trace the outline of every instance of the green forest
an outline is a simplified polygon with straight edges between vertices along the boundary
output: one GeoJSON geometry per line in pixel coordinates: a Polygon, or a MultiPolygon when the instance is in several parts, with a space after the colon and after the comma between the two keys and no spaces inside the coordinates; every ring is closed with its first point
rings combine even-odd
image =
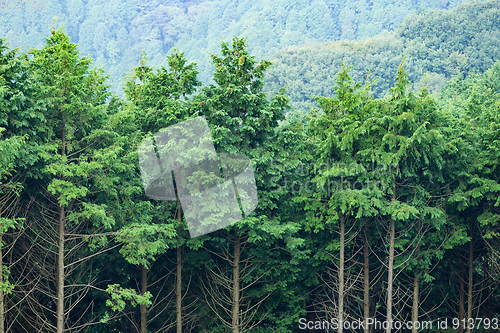
{"type": "Polygon", "coordinates": [[[112,0],[108,1],[86,0],[35,0],[31,3],[26,0],[1,0],[0,5],[0,36],[8,36],[11,47],[20,47],[24,51],[43,47],[45,38],[55,22],[64,27],[72,42],[79,44],[80,55],[90,55],[110,76],[109,82],[112,91],[124,98],[121,79],[135,65],[142,51],[146,51],[153,66],[167,66],[165,55],[173,52],[174,47],[184,50],[189,61],[197,61],[200,81],[206,83],[212,79],[213,70],[208,53],[218,53],[221,39],[228,41],[235,36],[248,37],[250,41],[249,51],[259,59],[270,57],[285,47],[301,45],[310,42],[325,42],[335,40],[363,40],[377,35],[383,31],[395,31],[407,16],[413,13],[436,9],[448,10],[468,1],[464,0],[348,0],[310,0],[306,1],[290,0],[147,0],[112,0]]]}
{"type": "Polygon", "coordinates": [[[275,92],[285,85],[293,106],[304,111],[309,108],[318,106],[311,96],[331,96],[331,79],[344,61],[353,66],[352,76],[355,80],[364,81],[369,70],[372,82],[377,80],[377,84],[372,88],[375,97],[382,97],[395,82],[395,70],[403,57],[407,57],[405,69],[413,89],[418,90],[423,86],[424,82],[431,93],[439,93],[448,80],[455,76],[486,72],[500,57],[500,7],[498,1],[488,1],[480,3],[467,3],[452,10],[421,11],[405,18],[402,24],[392,33],[386,32],[361,41],[339,40],[326,43],[317,43],[305,46],[285,48],[272,56],[274,66],[269,70],[266,91],[275,92]]]}
{"type": "MultiPolygon", "coordinates": [[[[350,5],[335,1],[238,1],[174,1],[167,6],[154,2],[109,2],[87,7],[85,0],[69,0],[65,5],[48,0],[45,11],[1,11],[0,24],[0,94],[0,332],[170,333],[421,332],[500,332],[500,2],[494,0],[463,3],[419,1],[401,5],[382,1],[353,1],[350,5]],[[152,199],[145,191],[138,147],[161,130],[200,117],[206,118],[217,154],[242,154],[251,159],[259,203],[252,213],[229,226],[198,237],[191,237],[181,200],[152,199]],[[331,27],[299,15],[337,15],[331,27]],[[142,35],[129,27],[153,34],[146,42],[131,40],[142,35]],[[338,19],[341,10],[355,13],[348,23],[338,19]],[[277,21],[266,33],[266,23],[277,21]],[[154,24],[167,21],[160,31],[154,24]]],[[[201,172],[186,182],[212,186],[215,174],[201,172]]],[[[217,214],[219,208],[206,204],[203,214],[217,214]]]]}

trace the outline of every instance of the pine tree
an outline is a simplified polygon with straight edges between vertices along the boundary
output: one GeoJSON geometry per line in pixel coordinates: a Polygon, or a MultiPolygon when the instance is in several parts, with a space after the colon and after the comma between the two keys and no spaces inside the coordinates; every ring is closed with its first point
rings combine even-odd
{"type": "MultiPolygon", "coordinates": [[[[316,97],[321,109],[310,111],[307,131],[315,146],[312,152],[312,160],[317,161],[314,170],[316,190],[309,198],[308,213],[306,223],[306,229],[321,231],[321,237],[315,257],[321,261],[325,261],[325,273],[320,273],[325,292],[321,292],[318,296],[326,299],[321,303],[333,305],[324,309],[328,317],[338,322],[338,332],[343,332],[343,323],[355,309],[347,306],[357,297],[346,293],[359,283],[354,277],[354,267],[350,263],[358,249],[352,248],[353,240],[357,238],[371,217],[378,214],[377,196],[368,185],[373,178],[368,166],[370,161],[360,153],[373,145],[367,133],[367,118],[373,114],[377,106],[370,94],[370,82],[363,87],[359,83],[355,83],[349,75],[349,68],[343,65],[336,82],[334,97],[316,97]],[[327,298],[334,294],[339,295],[335,301],[327,298]],[[339,235],[332,238],[330,233],[339,235]]],[[[369,290],[364,289],[364,308],[369,307],[369,290]]],[[[365,286],[370,276],[364,271],[365,286]]]]}
{"type": "MultiPolygon", "coordinates": [[[[246,331],[265,319],[263,315],[259,320],[252,319],[258,308],[270,295],[268,290],[275,288],[271,285],[264,285],[261,280],[271,272],[274,268],[259,265],[260,260],[273,255],[266,252],[274,242],[296,231],[294,224],[281,220],[277,212],[279,197],[269,191],[270,185],[260,172],[272,163],[273,154],[278,150],[273,141],[276,135],[275,130],[287,107],[287,100],[282,91],[269,100],[262,90],[264,74],[271,62],[263,60],[258,62],[249,54],[246,40],[234,37],[231,44],[222,42],[221,47],[221,56],[211,55],[215,67],[214,78],[215,83],[203,88],[196,101],[202,115],[206,116],[218,154],[228,154],[236,160],[243,154],[252,160],[250,165],[255,171],[255,181],[258,191],[258,204],[254,212],[230,226],[206,236],[210,238],[210,252],[215,256],[208,268],[210,275],[214,277],[206,284],[207,299],[212,309],[225,327],[229,328],[235,333],[246,331]],[[249,297],[252,293],[260,297],[249,297]],[[231,314],[228,319],[224,313],[231,314]],[[258,247],[267,244],[264,249],[258,247]],[[224,283],[218,283],[222,277],[224,283]]],[[[244,209],[256,204],[252,197],[255,193],[238,191],[244,209]]],[[[206,205],[205,210],[210,211],[214,205],[206,205]]],[[[240,169],[228,163],[227,168],[240,169]]],[[[244,181],[251,183],[253,179],[249,178],[244,181]]]]}
{"type": "MultiPolygon", "coordinates": [[[[176,249],[175,287],[176,303],[175,309],[176,315],[175,324],[177,332],[181,332],[186,323],[194,318],[183,321],[183,312],[187,307],[182,305],[183,293],[182,270],[183,263],[182,250],[185,245],[196,247],[196,241],[189,240],[186,225],[182,218],[182,208],[179,201],[160,201],[145,197],[142,191],[140,195],[135,196],[134,204],[136,215],[128,220],[117,237],[117,241],[124,244],[120,251],[129,263],[140,266],[141,272],[141,288],[140,297],[134,290],[123,288],[112,294],[116,298],[125,297],[131,294],[136,295],[133,302],[140,305],[141,316],[139,325],[142,332],[147,332],[148,326],[155,327],[156,332],[171,328],[171,322],[152,324],[148,317],[155,318],[169,309],[168,302],[155,301],[165,299],[159,295],[170,293],[156,287],[154,295],[148,291],[148,286],[160,285],[161,280],[169,277],[163,276],[160,280],[152,281],[148,276],[153,275],[152,266],[158,257],[171,249],[176,249]],[[150,304],[143,298],[149,295],[153,295],[153,300],[150,304]]],[[[147,57],[143,54],[139,66],[133,69],[133,74],[127,81],[125,87],[129,111],[136,121],[136,127],[142,139],[146,139],[164,129],[190,119],[196,116],[191,107],[188,98],[200,84],[196,77],[197,73],[195,62],[188,64],[184,54],[177,51],[167,57],[168,68],[161,67],[156,70],[147,65],[147,57]]],[[[135,175],[136,181],[140,181],[140,171],[137,167],[135,175]]],[[[124,307],[115,307],[115,310],[124,310],[124,307]]],[[[138,168],[139,163],[135,161],[138,168]]]]}
{"type": "Polygon", "coordinates": [[[19,54],[18,50],[8,50],[5,40],[0,39],[0,116],[1,120],[0,127],[0,197],[0,333],[6,332],[6,327],[12,327],[12,319],[7,322],[7,317],[16,318],[15,311],[22,311],[20,306],[16,306],[16,302],[6,297],[14,292],[18,296],[22,294],[22,290],[16,287],[17,281],[25,278],[17,274],[17,266],[9,261],[5,263],[4,258],[8,255],[15,258],[13,247],[15,240],[20,238],[21,233],[17,232],[14,237],[5,234],[10,230],[19,230],[22,225],[24,213],[29,207],[26,201],[27,191],[25,183],[32,167],[39,159],[40,147],[35,140],[38,130],[44,128],[44,115],[39,111],[42,107],[33,96],[37,90],[35,83],[28,69],[25,55],[19,54]],[[14,280],[9,280],[9,272],[13,274],[14,280]],[[10,307],[10,313],[6,313],[6,309],[10,307]]]}
{"type": "Polygon", "coordinates": [[[86,264],[92,258],[109,249],[103,231],[112,227],[115,221],[109,209],[117,199],[120,174],[131,167],[122,161],[123,146],[126,140],[113,130],[114,120],[108,115],[106,100],[109,96],[105,83],[106,77],[101,69],[90,69],[91,59],[79,57],[76,44],[70,43],[69,38],[63,31],[54,29],[46,40],[46,45],[41,49],[34,49],[30,51],[33,56],[29,67],[41,89],[37,97],[47,105],[43,113],[46,120],[44,131],[40,131],[37,138],[44,148],[43,163],[37,169],[30,185],[33,189],[34,206],[29,215],[31,231],[43,239],[30,259],[40,279],[37,292],[30,294],[28,298],[32,310],[24,314],[26,321],[36,329],[42,328],[60,333],[72,328],[81,328],[91,324],[96,319],[88,311],[88,306],[81,304],[93,284],[93,273],[86,264]]]}

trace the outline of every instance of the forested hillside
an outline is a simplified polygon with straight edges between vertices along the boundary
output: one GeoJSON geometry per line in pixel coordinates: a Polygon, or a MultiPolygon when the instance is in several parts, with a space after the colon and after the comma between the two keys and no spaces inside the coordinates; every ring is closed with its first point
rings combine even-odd
{"type": "Polygon", "coordinates": [[[382,96],[394,82],[395,69],[402,58],[406,56],[406,68],[409,79],[418,90],[425,82],[431,92],[438,92],[453,75],[466,75],[470,72],[483,72],[500,58],[500,3],[495,0],[483,2],[467,3],[448,11],[423,11],[407,17],[402,24],[393,33],[385,32],[377,36],[361,41],[342,41],[327,43],[317,43],[302,47],[292,47],[279,52],[271,59],[274,64],[266,80],[268,91],[275,91],[285,85],[294,107],[305,110],[314,105],[312,96],[328,96],[332,94],[331,81],[343,60],[354,66],[352,74],[356,80],[366,80],[368,73],[370,81],[379,80],[373,90],[375,96],[382,96]]]}
{"type": "MultiPolygon", "coordinates": [[[[224,24],[235,29],[247,18],[264,24],[266,20],[251,15],[259,2],[238,3],[227,16],[236,20],[217,26],[216,20],[224,2],[137,3],[131,8],[122,3],[91,4],[70,1],[62,6],[82,23],[61,28],[52,23],[49,1],[45,11],[1,12],[29,23],[10,26],[37,46],[26,51],[13,48],[14,31],[0,41],[0,332],[173,333],[407,332],[442,333],[498,332],[500,328],[500,114],[499,1],[468,3],[451,10],[423,11],[408,17],[398,29],[361,41],[316,43],[280,51],[272,62],[260,59],[263,36],[225,38],[224,24]],[[248,157],[254,177],[244,180],[256,188],[257,206],[250,214],[245,208],[251,187],[233,187],[242,219],[216,231],[193,238],[189,218],[193,215],[208,217],[196,229],[210,228],[219,219],[228,222],[227,193],[198,190],[239,183],[233,163],[224,156],[248,157]],[[196,141],[196,128],[181,128],[187,136],[161,143],[160,131],[198,119],[206,119],[206,133],[219,157],[209,161],[217,171],[171,163],[172,169],[162,170],[173,156],[190,161],[206,153],[204,149],[177,149],[196,141]],[[170,52],[172,46],[181,42],[184,34],[204,33],[209,48],[216,30],[224,39],[209,58],[214,70],[207,82],[201,82],[199,64],[187,55],[191,50],[170,52]],[[170,14],[172,43],[164,49],[158,30],[148,29],[160,7],[170,14]],[[144,168],[144,143],[151,145],[153,162],[165,158],[152,196],[144,168]],[[94,43],[109,52],[100,54],[106,63],[114,53],[116,67],[95,68],[96,61],[84,55],[96,51],[94,43]],[[185,195],[179,192],[180,183],[193,190],[188,199],[199,208],[195,213],[184,205],[185,195]],[[135,26],[136,37],[154,33],[135,45],[128,25],[135,26]],[[123,97],[113,94],[114,84],[123,78],[123,97]],[[94,35],[80,32],[82,26],[101,31],[94,35]],[[170,181],[175,188],[169,196],[162,184],[170,181]],[[121,31],[123,39],[115,44],[111,41],[121,31]],[[92,12],[95,20],[87,22],[86,13],[92,12]],[[135,57],[148,46],[147,56],[135,57]]],[[[384,19],[396,14],[396,5],[384,4],[384,19]]],[[[355,38],[369,33],[358,25],[355,38]]],[[[286,28],[283,35],[293,36],[295,30],[286,28]]],[[[376,3],[368,2],[362,5],[376,9],[376,3]]],[[[289,8],[284,2],[269,6],[289,8]]],[[[307,25],[303,34],[315,34],[307,25]]],[[[283,39],[269,44],[282,46],[283,39]]]]}
{"type": "MultiPolygon", "coordinates": [[[[0,36],[8,36],[11,47],[20,47],[26,52],[31,47],[40,47],[55,21],[58,26],[64,26],[72,41],[78,43],[82,55],[89,55],[111,75],[110,80],[114,90],[122,94],[120,80],[138,60],[143,49],[153,65],[163,64],[165,54],[173,51],[174,46],[185,52],[188,59],[199,64],[201,82],[208,82],[212,71],[209,53],[217,53],[221,38],[227,41],[235,36],[252,38],[251,51],[259,58],[268,58],[283,48],[302,44],[309,41],[354,40],[375,36],[384,30],[395,30],[406,16],[420,9],[452,9],[466,0],[436,1],[425,0],[407,1],[379,0],[352,0],[348,2],[337,0],[298,1],[294,0],[266,1],[201,0],[183,1],[176,0],[160,1],[128,0],[120,1],[70,0],[63,2],[52,0],[31,2],[23,1],[19,12],[10,5],[0,12],[0,36]]],[[[10,4],[9,0],[4,0],[2,4],[10,4]]]]}

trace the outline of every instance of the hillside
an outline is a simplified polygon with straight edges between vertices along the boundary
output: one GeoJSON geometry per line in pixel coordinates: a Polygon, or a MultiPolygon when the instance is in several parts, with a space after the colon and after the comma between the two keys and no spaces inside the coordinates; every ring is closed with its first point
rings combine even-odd
{"type": "Polygon", "coordinates": [[[310,96],[328,96],[332,94],[333,77],[340,70],[342,61],[353,66],[352,76],[357,80],[364,80],[370,68],[370,81],[379,80],[373,87],[374,96],[380,96],[392,86],[399,62],[406,56],[405,66],[409,79],[417,89],[422,87],[425,73],[427,87],[433,92],[438,92],[452,76],[467,74],[472,71],[482,72],[491,67],[496,60],[500,59],[500,3],[495,0],[483,2],[470,2],[448,11],[439,10],[421,11],[406,18],[400,27],[393,32],[386,31],[379,35],[362,41],[340,41],[328,43],[316,43],[301,47],[291,47],[276,54],[272,59],[274,64],[267,75],[268,91],[276,91],[281,87],[286,86],[294,107],[304,110],[316,104],[311,101],[310,96]]]}
{"type": "Polygon", "coordinates": [[[394,30],[402,23],[404,18],[420,9],[452,9],[466,0],[437,1],[423,0],[410,1],[376,0],[355,0],[347,2],[336,0],[319,0],[301,1],[293,0],[265,1],[203,0],[181,1],[177,0],[161,1],[126,0],[122,1],[70,0],[63,2],[47,0],[45,11],[34,11],[23,2],[23,11],[10,10],[0,11],[0,36],[7,36],[11,47],[21,47],[25,52],[31,47],[41,47],[54,24],[64,27],[73,42],[78,43],[81,55],[89,55],[111,75],[110,81],[115,91],[121,91],[121,77],[137,64],[141,51],[145,50],[152,65],[164,63],[165,55],[176,47],[186,52],[187,59],[199,63],[201,81],[209,81],[211,69],[209,53],[217,53],[221,38],[229,41],[233,36],[249,37],[250,51],[259,58],[268,58],[283,48],[311,42],[322,42],[336,40],[360,40],[377,35],[384,30],[394,30]]]}

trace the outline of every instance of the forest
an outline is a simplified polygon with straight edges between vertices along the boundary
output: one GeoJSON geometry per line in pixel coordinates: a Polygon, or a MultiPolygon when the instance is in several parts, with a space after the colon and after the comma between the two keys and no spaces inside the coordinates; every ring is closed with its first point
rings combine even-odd
{"type": "Polygon", "coordinates": [[[376,85],[372,88],[375,97],[382,97],[394,84],[395,76],[393,72],[403,57],[407,57],[405,70],[414,90],[419,90],[425,81],[430,93],[438,93],[453,76],[482,73],[489,69],[500,56],[500,7],[498,1],[486,1],[484,2],[470,2],[448,11],[438,10],[417,12],[406,17],[400,26],[392,34],[386,31],[376,36],[357,41],[347,40],[339,40],[323,43],[312,43],[308,45],[287,47],[274,54],[271,59],[274,63],[266,79],[267,86],[265,91],[275,92],[285,85],[293,107],[304,111],[318,105],[311,96],[331,96],[331,79],[341,65],[343,60],[353,66],[352,75],[355,80],[364,81],[368,71],[372,81],[378,80],[376,85]]]}
{"type": "Polygon", "coordinates": [[[418,11],[422,13],[433,9],[450,10],[468,1],[464,0],[367,0],[310,0],[306,1],[292,0],[191,0],[111,0],[107,1],[89,0],[35,0],[31,2],[16,0],[16,5],[9,5],[15,0],[1,0],[0,5],[0,36],[8,36],[11,47],[27,51],[31,48],[41,48],[47,35],[54,23],[64,27],[73,42],[78,44],[81,55],[89,55],[110,75],[109,82],[112,91],[123,97],[122,79],[136,63],[142,51],[146,51],[153,66],[167,66],[164,55],[173,51],[174,47],[183,50],[190,61],[197,61],[200,81],[209,82],[212,77],[211,59],[208,54],[218,52],[221,39],[228,40],[235,36],[251,38],[250,52],[259,59],[268,58],[285,47],[302,45],[308,42],[325,42],[335,40],[363,40],[377,35],[385,30],[395,31],[407,16],[418,11]],[[11,10],[12,6],[16,9],[19,2],[21,10],[11,10]]]}
{"type": "MultiPolygon", "coordinates": [[[[254,333],[323,332],[498,332],[500,328],[500,69],[498,50],[500,5],[498,1],[470,2],[449,10],[425,11],[408,16],[394,32],[384,32],[364,40],[316,43],[286,48],[267,60],[252,52],[253,37],[225,38],[209,56],[213,69],[210,80],[202,80],[200,67],[185,50],[163,51],[163,66],[151,59],[159,55],[144,51],[122,78],[122,96],[111,86],[113,72],[98,65],[71,35],[72,27],[51,26],[42,45],[25,50],[10,46],[10,36],[0,41],[0,332],[133,332],[254,333]],[[141,173],[139,145],[162,129],[200,117],[206,118],[217,154],[243,154],[251,160],[259,202],[252,213],[229,226],[198,237],[191,237],[181,200],[161,200],[148,197],[141,173]]],[[[215,175],[207,172],[186,180],[190,184],[213,184],[215,175]]],[[[207,203],[203,214],[218,214],[219,208],[207,203]]]]}

